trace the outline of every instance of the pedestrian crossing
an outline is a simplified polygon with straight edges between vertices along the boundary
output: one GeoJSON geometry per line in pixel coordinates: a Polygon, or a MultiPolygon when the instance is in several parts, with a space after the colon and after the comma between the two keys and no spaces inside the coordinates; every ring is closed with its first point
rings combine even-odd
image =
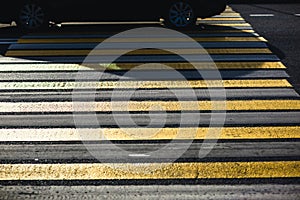
{"type": "MultiPolygon", "coordinates": [[[[169,195],[183,199],[201,199],[199,188],[203,187],[207,192],[219,194],[220,189],[230,187],[234,194],[229,195],[229,199],[251,198],[269,198],[263,194],[271,194],[259,189],[279,186],[287,190],[276,191],[275,199],[297,199],[298,195],[295,191],[299,190],[300,164],[299,158],[300,136],[300,98],[288,80],[289,76],[280,60],[268,47],[266,39],[258,35],[240,14],[228,7],[224,13],[211,18],[199,19],[196,30],[185,30],[186,34],[202,45],[203,49],[184,48],[189,41],[182,38],[156,37],[146,37],[119,38],[111,40],[108,49],[92,51],[98,44],[114,34],[114,32],[73,32],[35,33],[22,36],[17,42],[10,45],[4,57],[0,57],[0,180],[2,199],[15,199],[18,195],[28,199],[43,192],[27,193],[24,185],[35,188],[55,185],[56,189],[59,193],[76,186],[85,186],[84,191],[89,192],[94,184],[98,187],[99,195],[103,195],[102,191],[114,191],[114,185],[136,188],[143,187],[142,191],[151,191],[150,187],[163,187],[168,184],[169,195]],[[98,63],[97,56],[113,57],[125,51],[124,45],[145,42],[158,45],[168,50],[146,48],[129,52],[112,63],[98,63]],[[198,71],[208,75],[216,67],[220,76],[211,75],[207,81],[198,71]],[[190,196],[180,196],[185,184],[192,190],[190,196]],[[171,53],[175,51],[187,55],[193,62],[189,63],[183,58],[171,53]],[[182,76],[173,76],[171,69],[178,70],[182,76]],[[209,150],[206,156],[201,157],[199,152],[209,150]],[[14,193],[9,190],[20,190],[25,192],[14,193]],[[84,62],[87,55],[92,59],[88,62],[84,62]],[[127,77],[126,73],[133,69],[133,73],[127,77]],[[208,185],[213,184],[213,189],[204,188],[208,185]],[[95,73],[101,73],[101,80],[97,77],[95,73]],[[167,69],[156,63],[167,65],[167,69]],[[90,115],[98,122],[91,121],[90,115]],[[207,52],[212,60],[207,60],[207,52]],[[104,156],[99,161],[97,155],[104,156]],[[81,108],[75,105],[86,105],[81,108]]],[[[63,194],[70,199],[76,192],[63,194]]],[[[49,193],[39,199],[46,199],[54,195],[49,193]]],[[[141,193],[141,198],[147,198],[149,194],[141,193]]],[[[159,198],[162,193],[157,193],[153,198],[159,198]]],[[[126,197],[134,199],[134,193],[126,197]]],[[[86,199],[95,197],[95,192],[86,199]]],[[[228,195],[220,192],[224,196],[228,195]]]]}

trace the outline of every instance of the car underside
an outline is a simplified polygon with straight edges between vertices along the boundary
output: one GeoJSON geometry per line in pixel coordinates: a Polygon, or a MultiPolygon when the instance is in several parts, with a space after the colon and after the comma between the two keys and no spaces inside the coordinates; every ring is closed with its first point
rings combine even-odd
{"type": "Polygon", "coordinates": [[[13,21],[17,22],[18,26],[25,29],[36,29],[47,26],[48,26],[50,20],[57,23],[71,21],[130,21],[153,20],[165,19],[166,25],[178,28],[194,25],[197,18],[204,18],[219,14],[224,11],[227,3],[223,0],[167,0],[164,2],[156,0],[146,1],[135,0],[119,1],[109,0],[111,1],[89,0],[82,1],[62,0],[58,1],[30,0],[11,0],[6,6],[2,7],[0,19],[1,22],[9,22],[13,21]]]}

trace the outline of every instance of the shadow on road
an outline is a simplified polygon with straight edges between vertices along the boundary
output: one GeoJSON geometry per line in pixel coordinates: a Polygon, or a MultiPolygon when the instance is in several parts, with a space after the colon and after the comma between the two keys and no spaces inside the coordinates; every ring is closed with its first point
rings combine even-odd
{"type": "MultiPolygon", "coordinates": [[[[61,37],[65,38],[66,35],[72,39],[75,39],[79,37],[93,35],[94,37],[106,35],[109,37],[117,33],[134,28],[147,27],[164,27],[159,24],[143,24],[103,25],[94,24],[90,25],[73,25],[69,24],[61,27],[54,26],[45,31],[41,31],[32,33],[23,33],[16,29],[16,27],[7,27],[0,29],[0,35],[8,35],[12,32],[17,37],[21,38],[23,36],[43,36],[52,38],[61,37]]],[[[253,33],[225,26],[201,24],[190,29],[186,29],[180,32],[193,36],[198,34],[198,37],[203,34],[207,37],[217,37],[218,39],[222,39],[226,42],[214,42],[218,44],[213,47],[212,42],[201,42],[199,43],[205,46],[206,45],[205,49],[211,49],[218,48],[218,45],[222,43],[222,49],[231,48],[255,48],[255,44],[261,45],[265,45],[265,49],[267,47],[265,43],[259,41],[239,42],[225,41],[229,38],[219,30],[226,30],[231,33],[229,37],[248,37],[255,36],[253,33]],[[248,45],[248,47],[243,47],[243,45],[248,45]]],[[[231,79],[244,77],[252,70],[248,70],[250,65],[242,65],[238,66],[235,62],[235,66],[239,69],[231,75],[231,79]],[[246,70],[241,70],[244,66],[246,70]]],[[[49,55],[47,56],[31,56],[17,56],[14,58],[20,58],[35,61],[41,61],[52,62],[54,56],[49,55]]],[[[127,66],[126,68],[115,62],[114,65],[108,72],[115,75],[115,71],[126,71],[131,69],[127,66]]],[[[104,66],[97,64],[83,64],[84,66],[94,70],[103,70],[108,66],[104,66]]],[[[253,69],[261,69],[261,65],[265,62],[261,59],[260,62],[252,62],[251,67],[253,69]]],[[[90,51],[100,43],[90,43],[88,48],[83,50],[90,51]]],[[[280,50],[271,46],[271,49],[276,51],[276,52],[281,58],[285,56],[280,50]]],[[[54,46],[50,49],[55,51],[57,43],[46,43],[54,46]]],[[[243,57],[244,54],[236,53],[230,54],[238,57],[243,57]]],[[[73,55],[69,54],[66,56],[62,55],[58,57],[75,57],[79,55],[73,55]]],[[[138,62],[130,67],[133,68],[144,63],[142,62],[138,62]]],[[[68,47],[72,49],[75,43],[70,42],[68,47]]],[[[1,55],[4,56],[6,51],[2,48],[1,55]]],[[[199,69],[203,68],[207,68],[207,66],[199,65],[199,69]]],[[[88,56],[88,52],[86,55],[80,55],[82,57],[88,56]]],[[[225,54],[216,55],[221,57],[225,54]]],[[[39,51],[43,51],[43,49],[36,49],[39,51]]],[[[63,60],[58,63],[65,63],[63,60]]],[[[236,69],[233,65],[231,69],[236,69]]],[[[8,44],[4,47],[8,48],[8,44]]],[[[64,46],[60,49],[63,50],[64,46]]],[[[245,54],[246,56],[251,54],[245,54]]],[[[258,55],[264,55],[263,53],[258,55]]],[[[224,60],[225,62],[229,60],[224,60]]],[[[253,56],[252,52],[251,56],[253,56]]]]}
{"type": "MultiPolygon", "coordinates": [[[[0,24],[0,38],[7,39],[16,39],[21,37],[21,36],[25,34],[21,32],[16,26],[12,26],[8,24],[0,24]]],[[[1,44],[0,47],[0,56],[4,56],[7,49],[10,45],[11,44],[1,44]]]]}
{"type": "Polygon", "coordinates": [[[300,3],[300,1],[298,0],[250,0],[252,1],[246,0],[227,0],[228,4],[279,4],[296,3],[300,3]]]}

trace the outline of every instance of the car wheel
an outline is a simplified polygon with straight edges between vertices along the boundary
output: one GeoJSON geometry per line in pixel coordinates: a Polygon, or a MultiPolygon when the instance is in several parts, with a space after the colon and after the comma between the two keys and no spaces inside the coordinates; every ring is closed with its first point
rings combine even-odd
{"type": "Polygon", "coordinates": [[[23,29],[28,30],[35,30],[40,29],[46,27],[46,26],[49,22],[47,19],[45,11],[42,6],[34,2],[29,2],[27,3],[26,3],[22,6],[21,7],[19,12],[18,21],[17,21],[19,26],[23,29]]]}
{"type": "Polygon", "coordinates": [[[172,3],[170,7],[169,6],[168,14],[166,17],[165,22],[166,20],[166,25],[171,27],[178,28],[182,28],[191,26],[195,25],[196,21],[196,17],[192,6],[189,2],[185,1],[178,1],[180,2],[176,2],[172,3]]]}

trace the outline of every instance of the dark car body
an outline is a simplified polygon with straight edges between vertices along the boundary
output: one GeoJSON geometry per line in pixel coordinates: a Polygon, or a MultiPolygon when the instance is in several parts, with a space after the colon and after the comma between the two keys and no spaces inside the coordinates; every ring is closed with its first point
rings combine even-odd
{"type": "Polygon", "coordinates": [[[56,22],[69,21],[129,21],[152,20],[157,20],[165,17],[170,5],[175,2],[189,2],[192,6],[197,17],[204,18],[218,14],[225,10],[226,4],[225,0],[152,0],[148,1],[144,0],[87,0],[82,1],[76,0],[22,0],[11,0],[4,3],[3,2],[0,8],[0,22],[5,22],[18,21],[20,10],[23,5],[29,2],[33,2],[42,6],[49,20],[56,22]]]}

